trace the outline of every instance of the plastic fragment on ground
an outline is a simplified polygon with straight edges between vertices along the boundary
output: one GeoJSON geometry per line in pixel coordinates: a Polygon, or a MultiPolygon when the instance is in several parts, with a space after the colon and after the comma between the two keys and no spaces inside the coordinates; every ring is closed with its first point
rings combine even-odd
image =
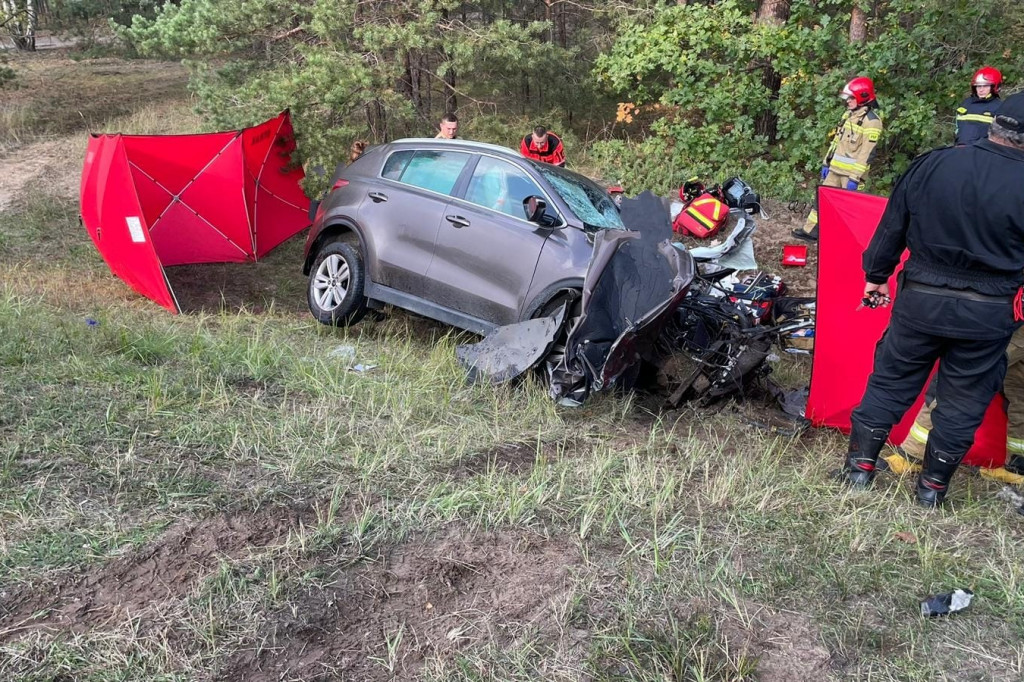
{"type": "Polygon", "coordinates": [[[973,599],[974,593],[968,589],[957,589],[952,592],[934,595],[921,602],[921,614],[925,617],[934,617],[952,614],[966,609],[973,599]]]}

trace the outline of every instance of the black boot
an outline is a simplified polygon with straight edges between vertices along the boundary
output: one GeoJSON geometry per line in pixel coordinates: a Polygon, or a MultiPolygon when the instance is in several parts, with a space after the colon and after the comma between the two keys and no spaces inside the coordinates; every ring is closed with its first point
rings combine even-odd
{"type": "Polygon", "coordinates": [[[816,225],[809,233],[800,228],[796,228],[791,231],[792,236],[802,240],[814,242],[818,241],[818,228],[816,225]]]}
{"type": "Polygon", "coordinates": [[[855,421],[851,421],[851,431],[848,451],[842,471],[841,476],[848,484],[856,486],[867,486],[872,482],[875,476],[878,457],[887,440],[889,430],[883,429],[871,429],[855,421]]]}
{"type": "Polygon", "coordinates": [[[1004,467],[1008,472],[1015,474],[1024,475],[1024,456],[1017,454],[1010,454],[1008,457],[1004,467]]]}
{"type": "Polygon", "coordinates": [[[965,453],[958,455],[940,451],[934,448],[930,440],[926,447],[923,468],[917,482],[916,491],[918,503],[923,507],[935,508],[941,505],[947,493],[950,481],[963,458],[965,453]]]}

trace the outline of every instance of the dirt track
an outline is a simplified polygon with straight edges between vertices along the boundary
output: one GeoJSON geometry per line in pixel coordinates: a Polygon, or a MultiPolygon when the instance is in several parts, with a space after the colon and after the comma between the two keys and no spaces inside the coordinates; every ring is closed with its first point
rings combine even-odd
{"type": "Polygon", "coordinates": [[[0,211],[7,209],[29,186],[46,172],[48,168],[62,159],[67,160],[68,138],[34,142],[21,149],[13,150],[0,157],[0,211]]]}

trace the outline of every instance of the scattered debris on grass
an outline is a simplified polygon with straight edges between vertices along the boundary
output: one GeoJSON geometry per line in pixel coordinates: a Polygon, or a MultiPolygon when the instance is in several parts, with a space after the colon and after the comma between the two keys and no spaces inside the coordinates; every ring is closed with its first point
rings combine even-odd
{"type": "Polygon", "coordinates": [[[968,589],[957,589],[952,592],[934,595],[921,602],[921,612],[923,617],[933,617],[947,615],[964,610],[969,606],[974,596],[973,592],[968,589]]]}

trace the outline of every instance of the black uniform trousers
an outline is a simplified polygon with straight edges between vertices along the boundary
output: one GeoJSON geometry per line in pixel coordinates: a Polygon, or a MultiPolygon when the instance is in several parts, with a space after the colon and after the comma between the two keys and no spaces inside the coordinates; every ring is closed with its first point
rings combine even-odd
{"type": "Polygon", "coordinates": [[[961,339],[919,331],[910,327],[894,316],[888,329],[876,347],[874,369],[861,402],[852,415],[852,419],[869,428],[889,430],[899,422],[918,396],[927,381],[936,360],[940,362],[936,382],[937,406],[932,415],[933,425],[929,438],[933,449],[958,456],[964,455],[973,443],[975,434],[992,399],[1001,389],[1007,366],[1005,352],[1011,336],[994,340],[961,339]]]}

